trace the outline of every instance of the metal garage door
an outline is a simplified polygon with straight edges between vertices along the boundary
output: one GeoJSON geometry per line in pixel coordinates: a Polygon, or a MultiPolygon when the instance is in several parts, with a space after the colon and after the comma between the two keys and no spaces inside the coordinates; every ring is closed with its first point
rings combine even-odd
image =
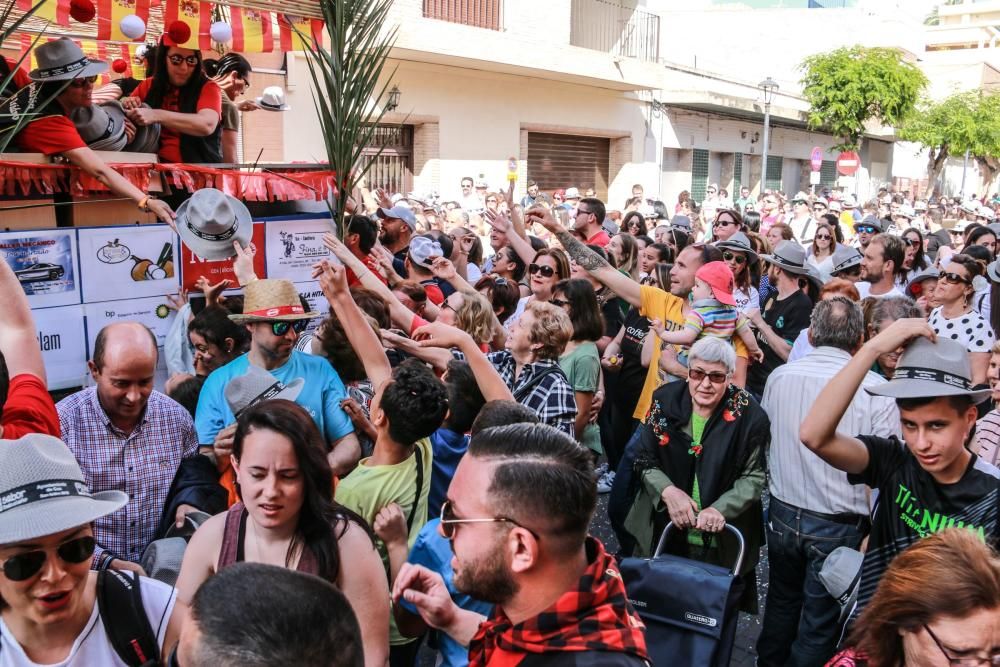
{"type": "Polygon", "coordinates": [[[537,182],[540,189],[545,192],[575,186],[582,191],[593,186],[599,199],[607,202],[608,190],[610,138],[529,132],[528,136],[527,177],[537,182]]]}

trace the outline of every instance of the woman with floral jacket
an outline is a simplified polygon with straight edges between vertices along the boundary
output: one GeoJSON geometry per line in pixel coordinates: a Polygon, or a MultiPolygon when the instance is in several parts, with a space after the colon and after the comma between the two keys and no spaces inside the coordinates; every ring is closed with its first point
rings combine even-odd
{"type": "Polygon", "coordinates": [[[672,531],[666,547],[666,552],[731,567],[738,552],[737,538],[723,528],[729,522],[742,533],[746,543],[745,559],[738,574],[744,578],[745,588],[741,608],[756,614],[756,567],[763,538],[761,494],[765,482],[764,455],[771,436],[768,417],[751,394],[730,383],[737,359],[730,343],[716,338],[702,338],[690,348],[687,382],[668,383],[654,392],[650,411],[643,428],[641,448],[635,464],[635,499],[625,526],[637,541],[636,556],[651,556],[668,520],[682,530],[672,531]]]}

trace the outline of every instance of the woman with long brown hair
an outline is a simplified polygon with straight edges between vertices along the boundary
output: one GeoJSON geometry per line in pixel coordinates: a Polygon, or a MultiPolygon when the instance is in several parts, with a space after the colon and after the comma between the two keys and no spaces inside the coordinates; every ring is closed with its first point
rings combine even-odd
{"type": "Polygon", "coordinates": [[[918,542],[896,557],[885,571],[874,596],[857,622],[847,643],[850,647],[832,660],[827,667],[900,667],[909,666],[932,667],[956,665],[996,665],[1000,659],[1000,557],[971,530],[966,528],[950,528],[918,542]]]}

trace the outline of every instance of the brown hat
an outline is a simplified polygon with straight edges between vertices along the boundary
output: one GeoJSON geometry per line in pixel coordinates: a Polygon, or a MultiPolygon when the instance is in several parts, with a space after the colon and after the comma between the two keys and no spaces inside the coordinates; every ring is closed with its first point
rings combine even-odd
{"type": "Polygon", "coordinates": [[[243,323],[269,321],[292,321],[312,319],[320,315],[315,311],[306,312],[301,303],[299,294],[291,281],[282,279],[262,279],[250,283],[244,287],[244,309],[242,314],[231,314],[228,318],[237,323],[243,323]]]}

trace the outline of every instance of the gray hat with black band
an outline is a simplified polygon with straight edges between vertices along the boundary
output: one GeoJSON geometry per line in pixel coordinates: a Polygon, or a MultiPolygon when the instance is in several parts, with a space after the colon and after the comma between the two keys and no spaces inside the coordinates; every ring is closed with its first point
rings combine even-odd
{"type": "Polygon", "coordinates": [[[301,392],[304,386],[304,379],[297,378],[287,385],[276,378],[266,370],[250,364],[246,373],[231,380],[224,389],[224,395],[228,405],[234,416],[238,418],[241,414],[250,408],[266,400],[285,399],[294,401],[301,392]]]}
{"type": "Polygon", "coordinates": [[[233,241],[239,241],[241,247],[247,247],[252,237],[253,225],[251,214],[243,202],[214,188],[203,188],[196,191],[176,209],[176,227],[183,243],[188,246],[192,253],[205,260],[220,260],[232,257],[236,254],[233,248],[233,241]]]}
{"type": "Polygon", "coordinates": [[[0,545],[12,544],[59,533],[89,524],[122,508],[128,501],[128,495],[119,489],[92,493],[73,454],[61,440],[50,435],[28,434],[17,440],[0,440],[0,545]]]}
{"type": "Polygon", "coordinates": [[[974,390],[971,380],[971,367],[966,347],[957,341],[939,336],[936,343],[922,336],[913,340],[904,350],[893,375],[889,382],[865,389],[869,394],[894,398],[928,398],[950,396],[968,396],[977,404],[990,395],[991,389],[974,390]]]}
{"type": "Polygon", "coordinates": [[[786,240],[779,244],[773,253],[761,255],[761,259],[782,269],[794,274],[807,275],[809,272],[809,266],[806,260],[806,251],[799,243],[786,240]]]}
{"type": "Polygon", "coordinates": [[[716,247],[722,250],[728,250],[747,254],[751,263],[758,261],[758,254],[756,253],[750,240],[744,232],[736,232],[726,240],[715,243],[716,247]]]}
{"type": "MultiPolygon", "coordinates": [[[[154,123],[149,125],[135,126],[135,133],[131,141],[128,142],[124,150],[128,152],[149,153],[154,154],[158,152],[161,127],[159,123],[154,123]]],[[[148,104],[143,103],[140,107],[149,108],[148,104]]]]}
{"type": "Polygon", "coordinates": [[[87,58],[80,47],[67,36],[56,40],[42,44],[34,49],[34,54],[38,67],[29,73],[29,78],[37,82],[60,81],[71,80],[76,78],[93,76],[108,71],[109,65],[105,62],[91,60],[87,58]]]}
{"type": "Polygon", "coordinates": [[[127,140],[125,129],[125,114],[119,102],[111,101],[103,104],[95,104],[74,108],[70,114],[70,118],[74,124],[81,138],[92,150],[115,151],[120,151],[126,146],[127,140]]]}
{"type": "Polygon", "coordinates": [[[856,597],[863,559],[863,554],[859,551],[843,545],[833,550],[824,560],[818,578],[828,592],[838,603],[843,608],[849,606],[856,597]]]}
{"type": "Polygon", "coordinates": [[[859,250],[850,246],[838,245],[833,254],[832,259],[832,263],[831,276],[860,266],[863,257],[859,250]]]}

